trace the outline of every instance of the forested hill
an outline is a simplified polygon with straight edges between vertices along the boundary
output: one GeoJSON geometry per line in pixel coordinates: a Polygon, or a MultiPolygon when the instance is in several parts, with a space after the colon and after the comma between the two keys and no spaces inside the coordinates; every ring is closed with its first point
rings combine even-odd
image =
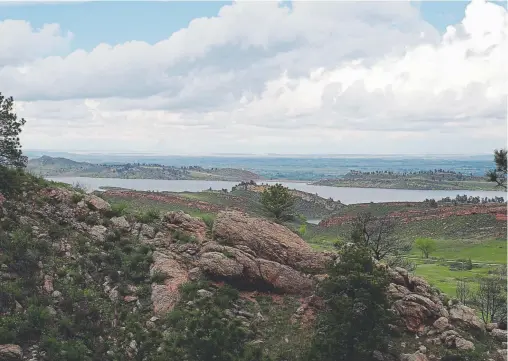
{"type": "Polygon", "coordinates": [[[403,189],[438,190],[498,190],[492,182],[488,182],[485,176],[482,176],[445,169],[437,169],[433,170],[425,170],[405,172],[381,171],[371,171],[365,172],[352,170],[341,177],[318,180],[315,184],[321,185],[341,187],[378,188],[403,189]]]}
{"type": "Polygon", "coordinates": [[[247,181],[260,179],[260,176],[252,172],[244,170],[231,168],[204,168],[199,166],[177,167],[158,164],[133,163],[117,164],[78,162],[66,158],[43,156],[39,158],[29,159],[27,169],[35,174],[43,176],[75,176],[105,178],[146,179],[189,180],[195,179],[208,180],[247,181]]]}

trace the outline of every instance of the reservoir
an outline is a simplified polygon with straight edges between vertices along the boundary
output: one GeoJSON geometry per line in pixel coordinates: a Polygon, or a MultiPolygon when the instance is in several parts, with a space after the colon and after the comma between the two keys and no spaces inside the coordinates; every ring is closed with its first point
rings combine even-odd
{"type": "MultiPolygon", "coordinates": [[[[346,204],[376,202],[388,202],[421,201],[432,198],[438,200],[445,197],[455,198],[456,194],[492,198],[496,196],[507,199],[506,192],[500,191],[479,191],[457,190],[416,190],[394,189],[364,188],[353,188],[322,186],[314,185],[298,182],[278,182],[289,188],[319,195],[324,198],[332,198],[346,204]]],[[[195,180],[164,180],[142,179],[100,178],[76,177],[48,177],[49,180],[57,181],[74,185],[79,184],[91,191],[98,190],[102,187],[116,187],[142,191],[192,192],[198,192],[212,188],[214,190],[228,189],[229,190],[240,182],[195,180]]],[[[263,183],[273,184],[277,182],[263,181],[263,183]]]]}

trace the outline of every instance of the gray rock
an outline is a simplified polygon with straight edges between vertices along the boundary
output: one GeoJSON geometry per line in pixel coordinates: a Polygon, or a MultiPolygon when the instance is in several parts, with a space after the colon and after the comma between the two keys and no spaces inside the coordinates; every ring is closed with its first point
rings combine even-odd
{"type": "Polygon", "coordinates": [[[13,344],[3,344],[5,345],[0,345],[0,360],[4,361],[12,361],[21,360],[22,358],[22,350],[20,346],[13,344]]]}
{"type": "Polygon", "coordinates": [[[114,217],[110,219],[111,224],[113,228],[118,230],[125,231],[129,231],[130,229],[130,225],[126,219],[124,218],[126,217],[114,217]]]}
{"type": "Polygon", "coordinates": [[[508,359],[507,349],[499,349],[494,353],[494,357],[495,361],[507,361],[508,359]]]}
{"type": "Polygon", "coordinates": [[[140,233],[142,236],[148,238],[153,239],[155,236],[155,231],[154,227],[144,224],[141,225],[140,233]]]}
{"type": "Polygon", "coordinates": [[[495,328],[497,329],[493,329],[491,333],[489,334],[497,340],[501,342],[506,342],[507,340],[508,335],[508,331],[499,329],[495,328]]]}
{"type": "Polygon", "coordinates": [[[459,337],[455,339],[455,347],[460,350],[474,350],[475,348],[474,344],[472,342],[459,337]]]}
{"type": "Polygon", "coordinates": [[[85,196],[84,200],[87,205],[90,209],[102,212],[111,210],[111,208],[110,204],[101,198],[91,194],[89,194],[85,196]]]}
{"type": "Polygon", "coordinates": [[[486,330],[490,332],[491,331],[498,328],[498,324],[496,323],[487,323],[486,326],[486,330]]]}
{"type": "Polygon", "coordinates": [[[107,228],[101,225],[95,225],[90,229],[89,233],[92,238],[100,242],[104,242],[106,237],[107,228]]]}
{"type": "Polygon", "coordinates": [[[213,293],[209,291],[204,289],[201,289],[197,291],[198,296],[201,297],[205,298],[206,297],[212,297],[213,295],[213,293]]]}
{"type": "Polygon", "coordinates": [[[433,327],[437,330],[441,332],[445,331],[450,325],[448,319],[445,317],[440,317],[440,318],[436,320],[433,324],[433,327]]]}

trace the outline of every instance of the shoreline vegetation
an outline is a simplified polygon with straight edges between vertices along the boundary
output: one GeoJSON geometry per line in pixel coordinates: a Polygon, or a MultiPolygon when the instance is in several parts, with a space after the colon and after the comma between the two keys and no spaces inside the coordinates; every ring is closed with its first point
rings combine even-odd
{"type": "Polygon", "coordinates": [[[405,172],[378,171],[366,172],[352,170],[343,176],[312,181],[282,176],[274,178],[263,177],[256,173],[245,169],[192,166],[185,166],[179,167],[156,164],[135,163],[115,164],[78,162],[65,158],[57,158],[45,156],[28,160],[27,170],[39,176],[48,177],[79,177],[135,179],[176,180],[244,181],[259,181],[304,183],[314,185],[348,188],[401,189],[412,190],[459,190],[482,191],[497,191],[501,190],[496,184],[488,181],[485,177],[442,169],[438,169],[427,171],[405,172]]]}
{"type": "Polygon", "coordinates": [[[311,183],[317,185],[340,187],[371,188],[399,189],[422,190],[467,190],[490,191],[497,191],[502,190],[484,177],[448,170],[438,169],[428,171],[406,172],[376,171],[371,172],[351,171],[341,178],[324,179],[311,183]]]}

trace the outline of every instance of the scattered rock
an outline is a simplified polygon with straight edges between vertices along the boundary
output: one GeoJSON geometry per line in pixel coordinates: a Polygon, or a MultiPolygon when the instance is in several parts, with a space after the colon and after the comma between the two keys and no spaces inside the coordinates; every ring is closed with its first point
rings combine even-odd
{"type": "Polygon", "coordinates": [[[84,199],[84,201],[91,210],[102,212],[108,211],[112,210],[110,204],[101,198],[97,196],[91,194],[87,194],[84,199]]]}
{"type": "Polygon", "coordinates": [[[123,215],[122,217],[114,217],[110,219],[111,224],[113,228],[122,231],[129,231],[130,229],[130,225],[123,215]]]}
{"type": "Polygon", "coordinates": [[[467,328],[476,329],[476,330],[485,331],[485,324],[480,320],[476,314],[475,310],[471,308],[461,304],[454,304],[450,309],[450,319],[467,328]]]}
{"type": "Polygon", "coordinates": [[[508,337],[508,331],[499,329],[495,328],[497,329],[493,329],[491,333],[490,333],[492,337],[501,342],[506,342],[508,337]]]}
{"type": "Polygon", "coordinates": [[[438,319],[433,323],[433,327],[440,332],[442,332],[449,328],[451,325],[449,324],[449,320],[445,317],[441,317],[438,319]]]}
{"type": "Polygon", "coordinates": [[[141,236],[151,239],[153,239],[155,236],[155,231],[154,227],[151,226],[146,224],[142,224],[140,230],[140,231],[141,236]]]}
{"type": "Polygon", "coordinates": [[[498,328],[498,324],[496,323],[487,323],[485,326],[486,330],[489,332],[493,330],[494,329],[498,328]]]}
{"type": "Polygon", "coordinates": [[[470,350],[474,350],[475,348],[473,342],[466,340],[463,338],[456,338],[455,341],[455,346],[457,349],[465,351],[470,350]]]}
{"type": "Polygon", "coordinates": [[[499,349],[494,353],[494,357],[495,361],[507,361],[508,359],[508,353],[507,349],[499,349]]]}
{"type": "Polygon", "coordinates": [[[200,268],[199,267],[195,267],[191,269],[190,269],[188,273],[188,276],[191,281],[195,281],[200,279],[202,276],[202,272],[200,268]]]}
{"type": "Polygon", "coordinates": [[[0,360],[3,361],[12,361],[21,360],[22,356],[22,350],[20,346],[13,344],[3,344],[5,345],[0,345],[0,360]]]}
{"type": "Polygon", "coordinates": [[[213,293],[209,291],[204,289],[201,289],[197,291],[197,295],[200,297],[205,298],[212,297],[213,295],[213,293]]]}
{"type": "Polygon", "coordinates": [[[54,289],[53,286],[53,279],[51,276],[47,275],[45,275],[44,278],[44,287],[43,285],[44,290],[48,293],[52,293],[54,289]]]}
{"type": "Polygon", "coordinates": [[[134,302],[138,300],[138,298],[139,297],[135,296],[127,295],[129,296],[124,296],[124,300],[127,304],[128,303],[134,302]]]}
{"type": "Polygon", "coordinates": [[[106,238],[107,228],[101,225],[96,225],[92,227],[89,232],[90,236],[97,241],[102,242],[104,242],[106,238]]]}
{"type": "Polygon", "coordinates": [[[418,352],[417,352],[413,354],[402,354],[400,358],[400,361],[428,361],[428,359],[426,355],[422,353],[418,352]]]}

